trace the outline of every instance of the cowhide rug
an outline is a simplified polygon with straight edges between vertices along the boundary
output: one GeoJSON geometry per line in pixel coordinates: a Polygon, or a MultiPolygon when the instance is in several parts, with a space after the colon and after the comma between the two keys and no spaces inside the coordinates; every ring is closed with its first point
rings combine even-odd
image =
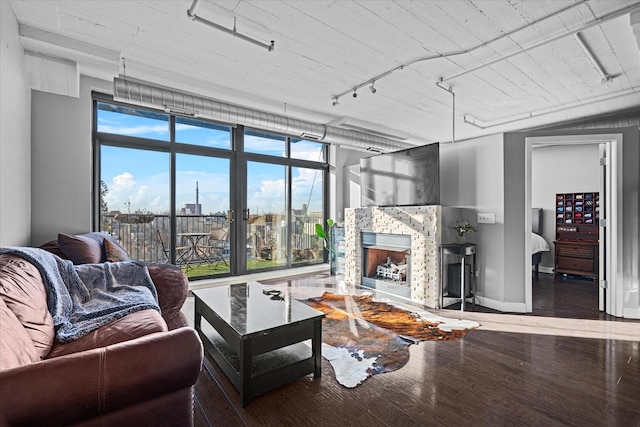
{"type": "Polygon", "coordinates": [[[463,338],[468,329],[479,327],[478,323],[445,318],[417,309],[415,313],[384,302],[376,301],[369,295],[358,296],[350,295],[340,295],[326,292],[321,296],[302,301],[312,307],[327,314],[323,321],[322,354],[332,365],[338,382],[349,389],[355,387],[374,374],[394,371],[403,367],[409,360],[409,346],[427,340],[447,340],[463,338]]]}

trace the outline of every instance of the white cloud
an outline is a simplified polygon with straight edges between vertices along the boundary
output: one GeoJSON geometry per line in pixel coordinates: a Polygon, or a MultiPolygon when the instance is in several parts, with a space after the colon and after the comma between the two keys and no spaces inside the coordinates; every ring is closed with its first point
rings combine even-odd
{"type": "Polygon", "coordinates": [[[132,174],[128,172],[125,172],[121,174],[113,177],[113,186],[111,191],[121,191],[130,189],[134,188],[136,184],[134,178],[132,174]]]}
{"type": "Polygon", "coordinates": [[[99,132],[111,133],[121,135],[132,135],[132,136],[148,134],[168,134],[169,130],[167,124],[152,125],[126,126],[122,126],[103,124],[99,124],[99,132]]]}

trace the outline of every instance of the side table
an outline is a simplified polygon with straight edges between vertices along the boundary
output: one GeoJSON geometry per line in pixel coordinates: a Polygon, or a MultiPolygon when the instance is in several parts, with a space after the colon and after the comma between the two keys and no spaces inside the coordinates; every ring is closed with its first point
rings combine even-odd
{"type": "Polygon", "coordinates": [[[440,247],[440,309],[460,301],[461,307],[461,311],[465,310],[467,290],[471,291],[472,307],[475,307],[475,302],[476,280],[475,276],[476,268],[476,244],[472,243],[453,243],[449,244],[442,244],[440,247]],[[445,284],[445,279],[449,279],[445,273],[445,270],[448,265],[447,260],[450,256],[455,256],[460,264],[460,297],[451,297],[445,294],[444,290],[445,284]],[[467,283],[467,261],[470,260],[469,283],[467,283]]]}

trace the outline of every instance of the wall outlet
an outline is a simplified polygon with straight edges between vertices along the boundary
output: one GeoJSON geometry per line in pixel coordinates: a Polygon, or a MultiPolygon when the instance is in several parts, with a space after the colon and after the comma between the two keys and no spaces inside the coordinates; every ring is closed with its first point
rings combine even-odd
{"type": "Polygon", "coordinates": [[[493,213],[478,213],[477,216],[477,223],[495,224],[495,214],[493,213]]]}

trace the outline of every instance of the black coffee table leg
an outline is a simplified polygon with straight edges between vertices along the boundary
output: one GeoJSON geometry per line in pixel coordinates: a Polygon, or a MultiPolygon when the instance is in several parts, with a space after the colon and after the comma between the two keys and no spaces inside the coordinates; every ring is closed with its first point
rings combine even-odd
{"type": "Polygon", "coordinates": [[[314,359],[314,378],[321,378],[321,365],[322,357],[321,359],[322,339],[322,319],[319,319],[313,322],[314,332],[313,330],[312,349],[312,355],[314,359]]]}
{"type": "Polygon", "coordinates": [[[240,393],[242,406],[245,407],[250,403],[253,393],[252,386],[252,380],[253,372],[252,374],[253,356],[253,341],[250,337],[249,339],[243,340],[240,349],[240,376],[241,386],[239,391],[240,393]]]}

